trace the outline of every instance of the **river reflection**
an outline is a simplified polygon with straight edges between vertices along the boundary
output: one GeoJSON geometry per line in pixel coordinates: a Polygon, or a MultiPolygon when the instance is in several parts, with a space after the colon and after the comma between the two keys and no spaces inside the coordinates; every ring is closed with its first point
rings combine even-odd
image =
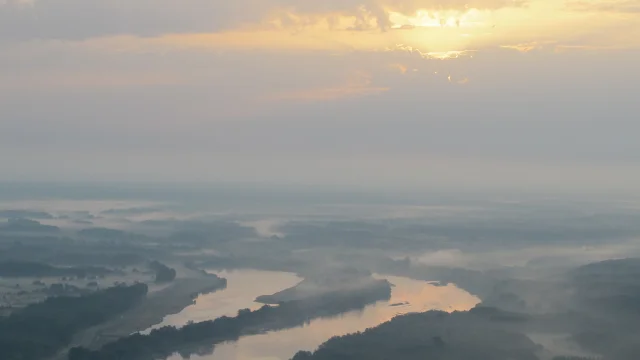
{"type": "MultiPolygon", "coordinates": [[[[309,324],[295,328],[244,337],[235,342],[224,343],[216,345],[212,354],[204,355],[191,355],[190,360],[284,360],[289,359],[299,350],[313,350],[331,337],[364,330],[389,320],[398,315],[413,312],[420,312],[430,310],[442,310],[446,311],[467,310],[479,303],[479,299],[452,284],[445,286],[437,286],[427,282],[414,280],[402,277],[376,275],[377,278],[386,278],[394,285],[390,301],[377,302],[360,311],[347,312],[337,317],[313,320],[309,324]]],[[[283,273],[277,273],[258,271],[241,271],[241,278],[249,289],[241,290],[250,297],[242,299],[241,291],[236,293],[237,305],[227,304],[225,312],[216,307],[220,300],[210,300],[198,299],[198,303],[179,314],[181,325],[189,320],[200,321],[217,317],[222,311],[227,315],[236,313],[239,308],[255,308],[261,306],[254,303],[248,306],[256,296],[254,288],[268,286],[272,276],[284,286],[260,293],[269,294],[283,289],[297,283],[300,279],[290,274],[286,274],[287,278],[281,278],[283,273]],[[291,280],[289,284],[284,284],[287,280],[291,280]],[[249,276],[255,276],[252,280],[249,276]]],[[[227,277],[229,281],[229,289],[221,292],[207,295],[200,298],[219,297],[232,288],[233,280],[227,273],[219,273],[220,276],[227,277]]],[[[181,355],[175,355],[169,360],[182,360],[181,355]]]]}
{"type": "Polygon", "coordinates": [[[180,327],[186,325],[188,321],[199,322],[213,319],[223,316],[236,316],[239,309],[248,309],[255,310],[264,305],[254,302],[255,298],[261,295],[274,293],[293,286],[303,280],[293,273],[253,270],[239,270],[235,271],[208,271],[228,280],[226,289],[197,297],[194,304],[183,309],[180,313],[166,316],[161,323],[153,326],[145,331],[147,334],[150,330],[166,326],[173,326],[180,327]]]}

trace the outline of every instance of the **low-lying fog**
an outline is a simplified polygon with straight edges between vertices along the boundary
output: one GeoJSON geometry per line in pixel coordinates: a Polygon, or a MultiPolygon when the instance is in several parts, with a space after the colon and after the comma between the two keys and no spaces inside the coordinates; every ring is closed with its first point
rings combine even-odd
{"type": "Polygon", "coordinates": [[[483,306],[529,317],[521,325],[495,325],[502,331],[521,333],[541,348],[534,351],[540,360],[561,356],[589,356],[623,360],[636,352],[635,335],[640,339],[640,326],[631,321],[640,314],[640,262],[633,259],[640,256],[640,201],[611,198],[511,197],[507,195],[442,195],[412,199],[360,195],[348,197],[312,195],[282,199],[255,191],[240,196],[238,201],[221,190],[200,193],[187,189],[173,191],[95,190],[72,196],[72,189],[49,196],[0,199],[0,273],[0,306],[7,315],[54,294],[51,288],[77,296],[118,284],[150,283],[153,291],[177,298],[183,295],[166,290],[180,282],[213,273],[226,280],[226,288],[197,295],[192,305],[179,306],[166,313],[154,313],[155,323],[137,322],[143,335],[164,326],[180,327],[225,316],[235,317],[241,309],[257,310],[264,305],[255,300],[261,296],[320,283],[325,276],[330,285],[343,273],[388,280],[392,285],[390,298],[376,301],[359,309],[309,320],[300,326],[242,336],[237,340],[186,353],[198,359],[289,359],[301,350],[312,351],[332,337],[362,331],[388,321],[396,315],[434,310],[465,312],[483,306]],[[159,271],[146,265],[155,260],[176,271],[169,284],[153,283],[159,271]],[[44,264],[52,268],[22,272],[10,267],[17,262],[44,264]],[[84,277],[87,266],[107,269],[104,275],[84,277]]]}

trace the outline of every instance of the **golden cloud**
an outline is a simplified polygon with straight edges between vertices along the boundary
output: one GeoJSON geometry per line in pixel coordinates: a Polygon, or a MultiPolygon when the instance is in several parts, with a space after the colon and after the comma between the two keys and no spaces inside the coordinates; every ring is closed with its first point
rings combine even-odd
{"type": "Polygon", "coordinates": [[[402,74],[406,74],[408,70],[407,66],[399,63],[395,63],[389,65],[390,68],[398,71],[402,74]]]}
{"type": "Polygon", "coordinates": [[[534,41],[532,42],[509,45],[501,45],[501,48],[517,50],[517,51],[525,53],[535,50],[539,50],[543,49],[546,45],[555,44],[555,42],[553,41],[548,41],[542,42],[534,41]]]}
{"type": "Polygon", "coordinates": [[[360,71],[355,73],[347,79],[346,83],[332,87],[323,87],[308,89],[279,92],[265,96],[262,100],[273,101],[299,101],[310,102],[335,100],[348,98],[369,96],[381,94],[389,90],[389,88],[376,86],[372,85],[372,77],[370,73],[360,71]]]}
{"type": "Polygon", "coordinates": [[[640,2],[633,0],[624,0],[620,1],[612,0],[606,0],[586,1],[571,1],[567,3],[568,10],[581,11],[599,13],[617,13],[640,14],[640,2]]]}
{"type": "MultiPolygon", "coordinates": [[[[268,3],[254,3],[260,10],[247,10],[262,14],[254,21],[249,21],[222,31],[188,32],[168,32],[158,36],[112,35],[74,42],[109,51],[157,51],[197,49],[201,51],[327,51],[341,53],[356,51],[401,51],[419,55],[425,59],[449,59],[473,56],[474,51],[500,47],[526,52],[545,47],[549,44],[572,44],[576,50],[580,47],[608,46],[631,47],[640,46],[640,37],[633,37],[638,33],[627,29],[640,24],[637,19],[614,19],[583,11],[573,11],[555,0],[508,1],[504,0],[450,1],[420,0],[388,0],[354,1],[313,3],[299,2],[292,6],[283,0],[268,3]]],[[[252,0],[241,0],[252,4],[252,0]]]]}

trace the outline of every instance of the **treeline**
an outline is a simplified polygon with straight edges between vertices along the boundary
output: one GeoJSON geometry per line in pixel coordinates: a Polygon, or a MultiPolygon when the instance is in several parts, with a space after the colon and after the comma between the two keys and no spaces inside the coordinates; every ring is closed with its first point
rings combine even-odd
{"type": "Polygon", "coordinates": [[[361,292],[333,293],[303,300],[285,302],[276,307],[266,305],[254,311],[248,309],[240,310],[236,317],[221,317],[213,320],[189,324],[179,329],[169,326],[151,331],[148,335],[136,334],[117,340],[104,346],[95,352],[84,348],[73,348],[69,353],[68,360],[153,360],[168,357],[176,352],[200,348],[204,344],[208,345],[237,340],[240,336],[256,334],[299,326],[309,322],[315,318],[335,316],[348,311],[361,309],[373,302],[390,299],[391,287],[380,287],[361,292]]]}
{"type": "Polygon", "coordinates": [[[0,319],[0,359],[7,360],[34,360],[41,359],[54,355],[62,348],[69,345],[73,335],[80,331],[103,322],[131,308],[142,298],[146,295],[148,289],[145,284],[137,284],[127,287],[123,286],[111,288],[80,297],[51,297],[40,303],[31,305],[6,317],[0,319]]]}
{"type": "Polygon", "coordinates": [[[541,348],[522,333],[511,331],[504,320],[493,320],[483,315],[469,312],[456,312],[451,314],[437,311],[399,316],[390,321],[365,331],[343,336],[336,336],[324,343],[314,352],[302,351],[293,356],[293,360],[384,360],[391,359],[414,360],[469,360],[538,360],[536,354],[541,348]]]}
{"type": "Polygon", "coordinates": [[[0,262],[0,276],[7,277],[48,277],[69,276],[84,277],[92,275],[104,275],[108,274],[112,271],[106,268],[89,266],[85,267],[56,267],[45,263],[25,261],[6,261],[4,262],[0,262]]]}
{"type": "Polygon", "coordinates": [[[163,283],[170,282],[174,280],[177,274],[175,269],[169,267],[164,264],[157,261],[153,261],[149,264],[149,268],[155,272],[155,283],[163,283]]]}
{"type": "Polygon", "coordinates": [[[20,218],[43,219],[54,219],[55,217],[51,214],[46,212],[40,211],[23,210],[15,209],[9,209],[7,210],[0,210],[0,218],[15,219],[20,218]]]}
{"type": "Polygon", "coordinates": [[[9,218],[5,224],[0,225],[0,231],[15,232],[35,232],[40,233],[53,232],[57,232],[61,230],[58,227],[50,225],[46,225],[34,220],[29,219],[17,218],[9,218]]]}

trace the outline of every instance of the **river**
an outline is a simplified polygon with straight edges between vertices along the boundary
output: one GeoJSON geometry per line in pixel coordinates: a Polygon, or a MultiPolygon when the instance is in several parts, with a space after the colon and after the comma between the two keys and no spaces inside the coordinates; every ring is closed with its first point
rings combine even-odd
{"type": "MultiPolygon", "coordinates": [[[[216,345],[212,354],[202,355],[191,355],[191,360],[288,360],[299,350],[313,350],[331,337],[364,330],[389,320],[397,315],[430,310],[461,311],[470,309],[479,302],[478,298],[452,284],[444,286],[437,286],[428,282],[415,280],[403,277],[374,275],[378,278],[386,278],[394,285],[390,301],[380,301],[359,311],[348,312],[333,318],[317,319],[304,326],[257,335],[243,337],[236,341],[216,345]]],[[[263,305],[252,301],[259,295],[270,294],[297,284],[302,279],[291,273],[249,270],[225,272],[211,271],[228,280],[227,289],[198,297],[195,304],[186,308],[178,314],[168,316],[154,328],[168,325],[181,326],[190,321],[197,322],[216,318],[223,315],[234,316],[242,308],[256,309],[263,305]]],[[[168,360],[183,360],[182,356],[176,354],[168,360]]]]}

